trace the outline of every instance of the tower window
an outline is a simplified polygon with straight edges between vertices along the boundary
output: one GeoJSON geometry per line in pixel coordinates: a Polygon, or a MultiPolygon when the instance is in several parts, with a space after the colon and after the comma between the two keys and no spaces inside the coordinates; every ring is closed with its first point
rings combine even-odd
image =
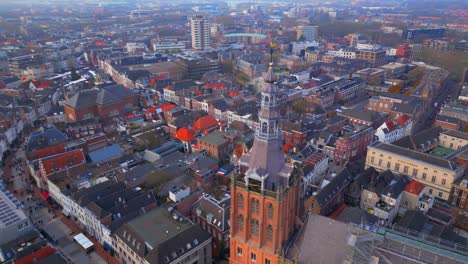
{"type": "Polygon", "coordinates": [[[272,241],[273,237],[273,230],[271,225],[268,225],[266,229],[266,240],[270,242],[272,241]]]}
{"type": "Polygon", "coordinates": [[[244,206],[244,199],[242,194],[238,194],[237,199],[237,205],[239,210],[243,210],[244,206]]]}
{"type": "Polygon", "coordinates": [[[268,123],[264,122],[262,124],[262,133],[267,133],[267,124],[268,123]]]}
{"type": "Polygon", "coordinates": [[[259,234],[259,221],[255,219],[251,219],[251,230],[250,230],[252,235],[254,236],[258,236],[259,234]]]}
{"type": "Polygon", "coordinates": [[[268,218],[271,219],[273,218],[273,214],[274,210],[273,212],[274,209],[272,204],[270,203],[269,202],[267,209],[268,218]]]}
{"type": "Polygon", "coordinates": [[[251,253],[251,260],[252,262],[256,262],[256,254],[255,253],[251,253]]]}
{"type": "Polygon", "coordinates": [[[260,213],[259,212],[259,201],[257,199],[253,198],[251,198],[251,213],[256,214],[260,213]]]}
{"type": "Polygon", "coordinates": [[[238,227],[239,231],[243,231],[244,229],[244,219],[242,215],[239,215],[238,218],[238,222],[237,220],[238,224],[238,227]]]}

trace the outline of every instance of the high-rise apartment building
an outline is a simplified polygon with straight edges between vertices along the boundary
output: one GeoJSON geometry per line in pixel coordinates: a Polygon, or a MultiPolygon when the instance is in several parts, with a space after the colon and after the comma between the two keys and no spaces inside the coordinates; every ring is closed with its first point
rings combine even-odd
{"type": "Polygon", "coordinates": [[[251,151],[243,156],[240,161],[240,173],[233,177],[231,189],[231,226],[230,249],[230,263],[236,264],[245,263],[255,263],[275,264],[281,262],[282,258],[283,247],[290,237],[295,227],[295,220],[298,214],[299,181],[293,165],[285,163],[282,149],[281,130],[279,126],[280,113],[278,107],[277,89],[274,83],[277,79],[273,72],[272,63],[264,78],[265,84],[261,93],[261,108],[259,112],[259,124],[256,129],[255,138],[251,151]]]}
{"type": "Polygon", "coordinates": [[[206,49],[209,45],[210,39],[210,27],[209,22],[207,18],[201,15],[196,15],[191,18],[191,32],[192,48],[198,50],[202,50],[206,49]]]}
{"type": "Polygon", "coordinates": [[[297,30],[297,37],[298,41],[303,35],[305,41],[317,41],[318,37],[319,27],[317,26],[307,25],[309,26],[299,26],[297,30]]]}

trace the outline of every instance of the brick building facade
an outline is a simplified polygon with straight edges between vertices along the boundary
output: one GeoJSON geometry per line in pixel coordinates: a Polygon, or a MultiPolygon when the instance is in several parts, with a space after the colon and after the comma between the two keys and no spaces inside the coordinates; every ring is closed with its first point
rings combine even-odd
{"type": "Polygon", "coordinates": [[[107,86],[100,89],[93,89],[79,92],[67,100],[64,107],[67,122],[74,122],[95,117],[99,118],[102,121],[106,121],[115,116],[119,116],[123,115],[137,104],[137,98],[134,93],[120,85],[114,85],[110,86],[107,86]]]}

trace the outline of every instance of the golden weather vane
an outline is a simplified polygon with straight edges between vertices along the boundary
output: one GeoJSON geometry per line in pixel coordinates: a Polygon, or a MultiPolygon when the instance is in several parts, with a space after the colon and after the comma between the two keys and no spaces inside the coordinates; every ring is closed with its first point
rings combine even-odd
{"type": "Polygon", "coordinates": [[[274,49],[277,45],[276,43],[272,42],[269,43],[270,51],[270,63],[273,63],[273,57],[274,49]]]}

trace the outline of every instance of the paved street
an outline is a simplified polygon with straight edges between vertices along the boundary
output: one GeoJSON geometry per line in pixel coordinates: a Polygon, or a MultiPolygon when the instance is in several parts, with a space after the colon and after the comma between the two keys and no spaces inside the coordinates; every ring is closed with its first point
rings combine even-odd
{"type": "Polygon", "coordinates": [[[419,122],[413,125],[413,132],[416,133],[422,131],[431,127],[434,123],[438,112],[442,104],[449,102],[449,95],[451,99],[457,98],[460,88],[458,84],[452,81],[448,81],[447,86],[442,90],[438,96],[434,98],[432,102],[427,111],[423,113],[423,115],[419,118],[419,122]],[[438,105],[436,108],[433,103],[437,103],[438,105]]]}
{"type": "Polygon", "coordinates": [[[74,263],[95,264],[107,263],[95,251],[88,255],[81,251],[80,246],[74,242],[71,236],[71,229],[61,221],[64,217],[63,215],[57,216],[44,205],[44,201],[31,193],[29,193],[32,189],[25,163],[26,158],[25,153],[21,148],[16,153],[12,162],[13,187],[19,200],[23,202],[25,211],[33,223],[39,230],[43,230],[49,235],[51,239],[57,242],[56,247],[74,263]]]}

